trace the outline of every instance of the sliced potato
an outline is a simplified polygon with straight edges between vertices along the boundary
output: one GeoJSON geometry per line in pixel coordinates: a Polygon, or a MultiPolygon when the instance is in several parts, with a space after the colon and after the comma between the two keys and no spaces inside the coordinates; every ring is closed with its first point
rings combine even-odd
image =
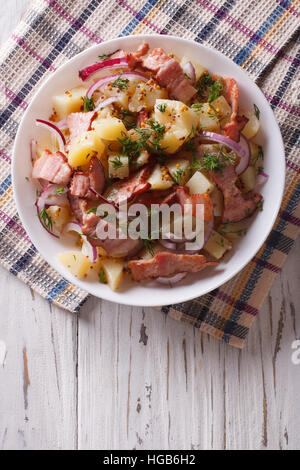
{"type": "Polygon", "coordinates": [[[186,184],[190,191],[190,194],[202,194],[206,192],[210,192],[213,190],[214,186],[212,182],[202,173],[200,171],[196,171],[186,184]]]}
{"type": "Polygon", "coordinates": [[[255,167],[251,166],[247,166],[249,167],[240,175],[240,178],[243,184],[246,191],[252,191],[254,188],[256,184],[256,171],[255,167]]]}
{"type": "Polygon", "coordinates": [[[83,106],[83,102],[82,97],[86,95],[87,89],[84,87],[80,86],[65,92],[58,95],[53,95],[52,100],[53,106],[56,113],[57,120],[62,120],[67,118],[68,114],[73,113],[80,111],[82,106],[83,106]]]}
{"type": "Polygon", "coordinates": [[[188,134],[187,133],[184,129],[179,129],[174,127],[164,133],[163,137],[160,142],[160,146],[164,148],[166,153],[171,154],[175,153],[183,144],[185,141],[188,134]]]}
{"type": "Polygon", "coordinates": [[[194,111],[187,107],[183,102],[174,100],[161,99],[157,99],[154,111],[154,115],[155,119],[161,124],[166,126],[170,126],[170,128],[181,129],[185,131],[186,135],[190,134],[193,128],[196,128],[198,119],[194,111]],[[165,111],[161,113],[160,109],[165,109],[165,111]]]}
{"type": "Polygon", "coordinates": [[[104,270],[107,282],[110,287],[113,291],[116,291],[120,285],[121,282],[123,278],[123,274],[124,262],[125,261],[108,258],[104,259],[103,258],[101,265],[104,270]]]}
{"type": "Polygon", "coordinates": [[[70,251],[64,252],[58,255],[59,261],[75,276],[80,279],[86,277],[88,273],[91,266],[91,261],[90,263],[89,258],[79,251],[72,250],[70,251]]]}
{"type": "Polygon", "coordinates": [[[117,141],[118,137],[119,138],[125,137],[123,136],[127,134],[126,128],[124,124],[120,119],[113,117],[109,117],[107,118],[94,120],[93,127],[98,136],[103,139],[110,141],[117,141]]]}
{"type": "Polygon", "coordinates": [[[197,116],[198,120],[198,121],[197,125],[204,130],[209,131],[218,132],[220,129],[220,125],[218,117],[218,112],[216,113],[214,109],[211,107],[209,103],[204,103],[199,110],[193,111],[196,116],[197,116]]]}
{"type": "Polygon", "coordinates": [[[169,172],[174,180],[176,184],[178,184],[182,186],[185,185],[187,180],[189,176],[189,168],[190,164],[188,160],[180,158],[175,159],[171,158],[173,159],[169,159],[166,163],[166,167],[168,168],[169,172]]]}
{"type": "Polygon", "coordinates": [[[214,216],[218,217],[222,216],[223,210],[223,195],[221,191],[216,187],[215,186],[210,194],[214,209],[214,216]]]}
{"type": "Polygon", "coordinates": [[[165,153],[173,153],[177,151],[180,146],[182,146],[185,141],[197,127],[198,118],[195,112],[187,107],[184,103],[174,100],[158,99],[155,106],[154,115],[155,120],[161,124],[166,126],[166,131],[161,141],[161,146],[165,148],[165,153]]]}
{"type": "Polygon", "coordinates": [[[65,225],[69,222],[70,218],[70,212],[68,207],[66,206],[60,206],[52,205],[47,209],[46,210],[50,217],[52,222],[54,231],[60,233],[61,233],[65,225]]]}
{"type": "Polygon", "coordinates": [[[146,83],[138,84],[132,97],[129,103],[129,110],[133,112],[138,112],[143,109],[148,110],[152,110],[155,105],[157,99],[163,99],[168,97],[168,93],[166,89],[155,86],[146,83]]]}
{"type": "Polygon", "coordinates": [[[121,179],[125,178],[129,176],[129,161],[128,156],[118,155],[119,154],[115,154],[108,157],[108,161],[109,177],[113,178],[117,178],[121,179]]]}
{"type": "Polygon", "coordinates": [[[224,128],[226,124],[230,121],[230,117],[232,113],[232,111],[231,107],[223,95],[222,95],[218,97],[218,98],[211,102],[211,104],[216,110],[219,116],[219,120],[220,122],[221,128],[224,128]]]}
{"type": "Polygon", "coordinates": [[[210,238],[208,240],[204,246],[204,250],[216,259],[220,259],[225,253],[227,250],[231,249],[232,245],[232,243],[216,231],[212,231],[210,238]]]}
{"type": "Polygon", "coordinates": [[[254,114],[247,111],[243,113],[249,120],[242,131],[241,131],[244,136],[248,139],[252,138],[256,135],[259,130],[260,124],[260,122],[254,114]]]}
{"type": "Polygon", "coordinates": [[[90,160],[93,155],[95,155],[100,159],[101,154],[105,151],[105,146],[95,131],[87,131],[77,137],[73,140],[71,144],[70,149],[68,156],[68,161],[70,165],[75,167],[87,164],[90,160]]]}
{"type": "Polygon", "coordinates": [[[154,168],[152,173],[149,178],[148,181],[151,185],[151,190],[161,190],[170,188],[173,184],[173,181],[168,173],[166,168],[161,167],[161,165],[157,164],[154,168]]]}

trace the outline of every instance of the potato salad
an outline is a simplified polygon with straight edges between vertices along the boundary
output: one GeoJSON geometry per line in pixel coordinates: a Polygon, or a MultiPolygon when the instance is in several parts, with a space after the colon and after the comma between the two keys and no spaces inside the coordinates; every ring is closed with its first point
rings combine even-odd
{"type": "Polygon", "coordinates": [[[95,58],[95,62],[78,72],[78,85],[52,97],[53,112],[47,120],[36,118],[36,125],[45,129],[38,134],[45,137],[30,141],[32,168],[31,178],[36,186],[36,211],[42,226],[51,236],[68,239],[72,248],[61,252],[58,259],[74,277],[108,284],[112,290],[120,289],[125,278],[144,283],[159,282],[171,287],[179,282],[189,282],[190,274],[206,269],[211,275],[221,261],[226,262],[236,240],[244,235],[254,213],[262,208],[262,197],[258,190],[268,177],[263,170],[263,149],[254,140],[260,126],[260,111],[254,103],[249,103],[248,109],[239,109],[239,86],[234,78],[220,76],[207,69],[199,62],[186,57],[181,58],[158,47],[151,51],[147,43],[143,43],[136,51],[117,50],[95,58]],[[160,214],[163,209],[171,214],[167,224],[160,214]],[[182,227],[188,222],[190,227],[189,232],[182,227]],[[154,229],[151,223],[155,216],[157,222],[154,229]]]}

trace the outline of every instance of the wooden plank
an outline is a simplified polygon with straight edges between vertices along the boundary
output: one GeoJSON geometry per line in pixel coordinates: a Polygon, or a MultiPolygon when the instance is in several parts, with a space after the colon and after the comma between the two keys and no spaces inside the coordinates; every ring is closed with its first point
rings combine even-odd
{"type": "Polygon", "coordinates": [[[300,375],[300,367],[291,362],[292,341],[300,336],[300,322],[294,313],[291,298],[299,305],[298,274],[300,246],[299,240],[286,264],[283,274],[279,276],[261,312],[250,333],[245,349],[241,351],[220,343],[216,340],[192,328],[165,317],[154,309],[136,309],[93,300],[84,308],[79,323],[79,365],[78,369],[79,391],[79,448],[86,449],[257,449],[299,448],[299,401],[297,397],[300,375]]]}
{"type": "Polygon", "coordinates": [[[77,358],[77,317],[52,306],[38,295],[34,294],[26,285],[1,268],[0,273],[0,340],[5,353],[2,357],[0,368],[0,449],[65,449],[77,447],[77,382],[76,378],[77,358]]]}

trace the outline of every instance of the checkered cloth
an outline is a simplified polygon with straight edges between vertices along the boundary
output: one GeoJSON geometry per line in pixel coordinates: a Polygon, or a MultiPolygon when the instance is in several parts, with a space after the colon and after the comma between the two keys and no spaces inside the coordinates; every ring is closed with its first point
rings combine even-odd
{"type": "Polygon", "coordinates": [[[176,319],[189,322],[195,326],[237,347],[242,347],[248,331],[276,275],[279,271],[299,231],[300,222],[299,159],[299,75],[297,71],[300,61],[299,38],[296,31],[299,24],[299,0],[255,0],[249,1],[230,0],[35,0],[10,38],[0,52],[0,234],[1,238],[0,257],[2,265],[29,285],[48,300],[70,311],[78,312],[88,295],[58,275],[40,256],[30,241],[19,220],[13,200],[10,169],[13,142],[19,122],[34,93],[47,77],[67,60],[86,48],[117,36],[145,33],[171,34],[191,39],[210,46],[224,53],[239,65],[260,85],[275,113],[285,142],[287,173],[285,194],[280,213],[268,240],[247,267],[236,277],[213,292],[190,302],[161,308],[163,312],[176,319]]]}

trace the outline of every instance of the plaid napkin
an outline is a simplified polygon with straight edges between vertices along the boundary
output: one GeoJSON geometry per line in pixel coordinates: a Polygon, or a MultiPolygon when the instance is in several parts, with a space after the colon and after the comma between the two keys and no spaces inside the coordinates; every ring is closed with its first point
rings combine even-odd
{"type": "Polygon", "coordinates": [[[242,347],[248,331],[276,275],[279,271],[299,231],[300,222],[299,159],[299,75],[297,71],[300,61],[299,38],[296,31],[299,24],[299,0],[255,0],[249,1],[233,0],[61,0],[35,0],[10,38],[0,51],[0,237],[0,263],[48,300],[70,311],[77,312],[87,298],[87,293],[74,286],[57,274],[40,256],[30,241],[18,217],[12,195],[10,168],[13,142],[19,122],[35,91],[56,68],[73,56],[88,47],[117,36],[145,33],[171,34],[195,40],[221,51],[246,70],[250,77],[258,82],[271,105],[280,125],[285,144],[287,169],[286,190],[280,213],[268,240],[247,267],[232,280],[213,292],[190,302],[161,308],[163,312],[176,319],[189,322],[195,326],[237,347],[242,347]]]}

